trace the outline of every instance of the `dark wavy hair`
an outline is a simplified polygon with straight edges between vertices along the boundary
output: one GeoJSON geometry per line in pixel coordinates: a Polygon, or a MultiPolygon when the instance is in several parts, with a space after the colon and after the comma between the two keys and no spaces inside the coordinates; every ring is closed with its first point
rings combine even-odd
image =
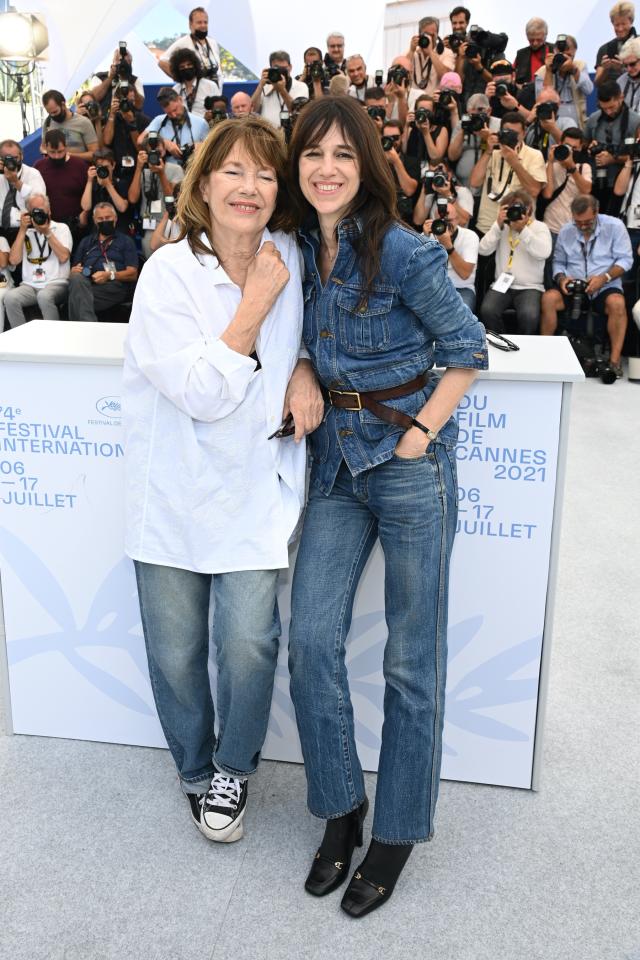
{"type": "Polygon", "coordinates": [[[172,78],[176,81],[180,80],[178,67],[183,63],[188,62],[195,70],[195,79],[202,78],[202,68],[199,60],[194,51],[189,48],[178,48],[171,56],[169,62],[169,67],[172,78]]]}
{"type": "Polygon", "coordinates": [[[290,144],[289,168],[291,211],[296,227],[317,222],[317,213],[300,189],[298,173],[299,160],[304,151],[319,144],[332,127],[337,127],[358,158],[361,185],[347,212],[346,217],[357,216],[361,224],[359,235],[351,241],[358,257],[358,266],[365,279],[366,292],[370,292],[376,276],[380,272],[382,241],[389,226],[399,220],[396,204],[396,186],[383,150],[377,128],[356,98],[340,96],[327,96],[310,102],[302,108],[295,124],[290,144]]]}

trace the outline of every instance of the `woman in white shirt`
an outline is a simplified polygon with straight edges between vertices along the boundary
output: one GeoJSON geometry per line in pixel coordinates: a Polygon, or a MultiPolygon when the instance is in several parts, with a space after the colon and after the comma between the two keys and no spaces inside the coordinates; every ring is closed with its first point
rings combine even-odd
{"type": "Polygon", "coordinates": [[[134,559],[151,682],[158,712],[196,826],[210,839],[229,843],[242,837],[248,777],[255,771],[267,728],[280,631],[276,597],[278,570],[288,566],[288,543],[295,530],[304,499],[305,451],[302,438],[319,424],[324,405],[308,360],[300,358],[302,311],[299,255],[294,237],[281,231],[287,224],[283,186],[284,148],[275,130],[263,120],[251,118],[217,124],[190,163],[177,206],[183,238],[158,250],[144,267],[136,291],[125,352],[124,401],[126,432],[126,553],[134,559]],[[217,736],[208,668],[210,614],[217,653],[217,736]],[[293,414],[293,437],[284,423],[293,414]]]}

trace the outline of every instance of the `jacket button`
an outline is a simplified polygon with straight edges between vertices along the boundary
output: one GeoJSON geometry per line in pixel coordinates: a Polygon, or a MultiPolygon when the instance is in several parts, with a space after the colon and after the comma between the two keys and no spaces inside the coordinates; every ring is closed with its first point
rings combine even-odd
{"type": "Polygon", "coordinates": [[[324,339],[331,338],[333,338],[333,334],[328,330],[323,328],[320,332],[320,337],[324,339]]]}

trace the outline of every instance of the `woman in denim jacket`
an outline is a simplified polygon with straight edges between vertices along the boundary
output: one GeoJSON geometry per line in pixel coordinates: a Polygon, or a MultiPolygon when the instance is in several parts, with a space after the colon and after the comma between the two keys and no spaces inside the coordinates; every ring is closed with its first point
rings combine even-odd
{"type": "Polygon", "coordinates": [[[371,846],[343,896],[341,907],[352,916],[361,917],[387,901],[414,844],[431,839],[439,779],[445,689],[448,567],[456,523],[457,489],[454,451],[458,429],[452,415],[479,370],[488,368],[484,329],[458,296],[447,276],[446,251],[434,240],[410,231],[396,218],[394,185],[375,126],[355,99],[329,96],[307,105],[297,121],[291,145],[291,196],[298,221],[305,264],[303,338],[327,397],[325,420],[311,436],[312,469],[310,494],[294,577],[290,637],[291,689],[304,756],[310,812],[328,822],[305,886],[318,897],[338,887],[346,877],[354,847],[362,844],[362,829],[368,806],[355,740],[353,714],[345,664],[345,648],[356,588],[377,537],[385,556],[385,611],[388,635],[384,656],[384,716],[371,846]],[[436,365],[447,369],[439,379],[429,372],[436,365]]]}

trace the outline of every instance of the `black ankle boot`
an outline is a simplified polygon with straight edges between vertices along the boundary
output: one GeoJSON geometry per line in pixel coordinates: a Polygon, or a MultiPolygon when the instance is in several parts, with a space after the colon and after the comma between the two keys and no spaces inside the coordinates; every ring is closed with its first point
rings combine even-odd
{"type": "Polygon", "coordinates": [[[341,903],[342,909],[352,917],[359,918],[376,909],[389,900],[401,872],[413,848],[413,844],[385,844],[372,840],[365,859],[355,873],[346,890],[341,903]]]}
{"type": "Polygon", "coordinates": [[[327,821],[325,832],[321,845],[317,852],[310,871],[305,882],[305,890],[316,896],[324,896],[342,884],[347,877],[354,848],[363,844],[363,824],[368,808],[368,800],[365,796],[363,803],[355,810],[344,816],[327,821]]]}

